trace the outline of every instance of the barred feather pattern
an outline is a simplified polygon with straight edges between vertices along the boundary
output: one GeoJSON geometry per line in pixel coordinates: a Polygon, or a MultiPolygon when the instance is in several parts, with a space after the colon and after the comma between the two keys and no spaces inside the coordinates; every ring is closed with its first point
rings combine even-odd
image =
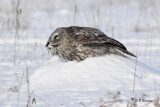
{"type": "Polygon", "coordinates": [[[128,51],[124,45],[118,41],[106,35],[101,31],[97,29],[88,27],[84,27],[73,26],[69,27],[62,27],[58,28],[54,31],[49,39],[51,40],[51,44],[47,42],[46,46],[48,49],[52,54],[53,55],[57,55],[62,58],[70,60],[74,60],[79,61],[83,60],[89,57],[94,57],[103,55],[108,54],[114,54],[119,55],[124,57],[128,57],[125,55],[129,55],[135,57],[136,57],[135,55],[128,51]],[[58,44],[54,45],[54,38],[55,34],[59,33],[59,36],[64,39],[58,41],[58,44]],[[61,33],[58,32],[63,32],[61,33]]]}

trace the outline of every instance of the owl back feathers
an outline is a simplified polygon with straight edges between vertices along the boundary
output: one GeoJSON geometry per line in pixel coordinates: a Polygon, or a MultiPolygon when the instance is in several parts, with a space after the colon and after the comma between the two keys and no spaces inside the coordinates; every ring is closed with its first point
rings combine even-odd
{"type": "Polygon", "coordinates": [[[51,36],[48,41],[47,45],[46,45],[53,55],[57,55],[60,57],[70,60],[75,60],[80,61],[85,59],[89,57],[93,57],[108,54],[115,54],[123,56],[125,56],[123,53],[127,54],[131,56],[136,57],[135,55],[128,51],[124,45],[118,41],[106,35],[101,31],[97,29],[88,27],[84,27],[72,26],[70,27],[65,27],[57,28],[51,36]],[[61,40],[57,40],[59,41],[57,45],[55,46],[53,45],[55,40],[57,36],[60,38],[65,38],[61,40]]]}
{"type": "Polygon", "coordinates": [[[114,39],[109,37],[99,30],[94,28],[84,27],[70,27],[70,29],[72,29],[74,33],[74,41],[75,39],[76,43],[82,44],[80,45],[86,45],[84,46],[88,45],[89,47],[98,45],[101,46],[99,45],[103,46],[105,45],[111,47],[111,48],[115,48],[131,56],[135,57],[137,56],[131,53],[132,52],[127,51],[126,47],[121,43],[118,41],[114,39]]]}

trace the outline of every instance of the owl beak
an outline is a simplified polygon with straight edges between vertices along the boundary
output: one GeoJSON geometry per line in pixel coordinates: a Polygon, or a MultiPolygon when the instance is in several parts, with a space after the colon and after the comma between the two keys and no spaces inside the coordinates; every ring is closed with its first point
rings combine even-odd
{"type": "Polygon", "coordinates": [[[54,46],[50,44],[52,43],[47,42],[46,46],[45,44],[46,48],[48,48],[49,50],[54,46]]]}
{"type": "Polygon", "coordinates": [[[44,46],[48,47],[49,43],[48,41],[47,44],[44,46]]]}
{"type": "Polygon", "coordinates": [[[46,48],[51,49],[50,44],[48,41],[46,45],[45,44],[46,48]]]}

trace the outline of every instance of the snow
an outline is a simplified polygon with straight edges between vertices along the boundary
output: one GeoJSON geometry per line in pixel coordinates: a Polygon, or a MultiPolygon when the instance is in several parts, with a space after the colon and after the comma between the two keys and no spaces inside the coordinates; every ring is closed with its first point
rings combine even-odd
{"type": "MultiPolygon", "coordinates": [[[[57,58],[53,58],[48,64],[43,67],[39,69],[31,76],[30,81],[34,81],[31,84],[32,89],[36,94],[40,96],[42,95],[42,97],[49,92],[52,93],[53,96],[46,101],[49,101],[52,106],[59,106],[62,102],[56,102],[59,98],[56,98],[56,96],[62,96],[66,98],[66,99],[61,98],[59,99],[63,101],[67,101],[67,106],[73,106],[73,107],[77,105],[76,103],[82,102],[85,104],[90,102],[95,101],[102,96],[105,92],[111,91],[115,92],[120,90],[123,94],[128,94],[126,99],[124,100],[128,100],[128,98],[132,98],[133,85],[135,70],[135,66],[136,68],[136,72],[135,89],[134,87],[135,93],[140,95],[143,94],[148,93],[151,98],[155,95],[155,82],[156,80],[157,92],[159,95],[160,93],[158,90],[160,90],[160,71],[153,68],[143,63],[138,61],[136,66],[136,64],[135,59],[129,58],[124,58],[119,56],[113,55],[107,55],[103,56],[94,58],[89,58],[81,62],[67,61],[57,58]],[[90,95],[91,93],[96,95],[97,96],[93,95],[90,95]],[[98,92],[103,92],[103,94],[102,93],[98,92]],[[68,96],[70,99],[67,98],[68,96]]],[[[64,104],[66,106],[66,102],[63,102],[64,104]]],[[[97,106],[99,105],[95,105],[93,106],[97,106]]]]}
{"type": "Polygon", "coordinates": [[[159,75],[160,74],[159,70],[154,69],[140,62],[138,62],[137,67],[134,60],[135,59],[129,59],[118,56],[110,55],[106,55],[104,56],[93,58],[89,58],[85,60],[80,62],[68,61],[64,61],[54,60],[50,62],[52,64],[47,64],[46,66],[39,69],[31,76],[30,80],[33,81],[33,87],[40,88],[43,84],[43,88],[45,89],[44,87],[48,87],[54,88],[50,90],[59,91],[89,91],[95,91],[103,89],[112,89],[110,90],[119,89],[123,89],[124,87],[129,90],[132,90],[133,85],[133,81],[135,69],[136,66],[136,89],[154,89],[154,80],[155,78],[158,82],[160,78],[159,75]],[[148,86],[148,82],[153,83],[148,86]],[[116,83],[116,86],[112,85],[116,83]],[[57,83],[54,82],[57,81],[57,83]],[[119,66],[122,65],[124,66],[119,66]],[[49,83],[50,85],[48,86],[49,83]]]}
{"type": "Polygon", "coordinates": [[[146,1],[132,0],[70,0],[48,0],[46,3],[46,0],[21,0],[19,8],[23,11],[19,16],[19,20],[20,26],[18,30],[18,36],[16,36],[16,16],[15,7],[18,0],[1,0],[0,9],[0,107],[22,107],[26,106],[30,94],[30,102],[32,103],[34,97],[36,100],[36,104],[30,104],[34,107],[84,107],[113,106],[124,107],[128,104],[137,104],[138,107],[141,106],[155,107],[156,100],[160,95],[160,31],[159,20],[160,4],[159,0],[150,0],[146,1]],[[124,44],[129,51],[137,55],[138,59],[131,57],[125,58],[120,56],[112,55],[106,55],[97,57],[87,58],[86,60],[79,62],[66,60],[50,55],[45,47],[45,45],[51,33],[58,27],[74,26],[72,25],[94,27],[100,29],[109,36],[114,38],[124,44]],[[140,99],[151,100],[151,103],[139,101],[135,101],[140,99]],[[29,91],[27,85],[27,72],[29,75],[29,91]],[[77,13],[75,14],[76,4],[77,6],[77,13]]]}

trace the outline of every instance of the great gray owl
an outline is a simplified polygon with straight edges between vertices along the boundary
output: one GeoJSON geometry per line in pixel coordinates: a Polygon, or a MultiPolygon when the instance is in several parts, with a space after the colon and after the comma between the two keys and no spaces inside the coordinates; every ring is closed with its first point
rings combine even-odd
{"type": "Polygon", "coordinates": [[[125,46],[116,40],[112,38],[109,37],[99,30],[94,28],[86,27],[70,26],[72,27],[61,27],[56,29],[51,35],[46,45],[46,46],[50,52],[54,55],[57,55],[62,58],[70,60],[75,60],[80,61],[90,57],[98,56],[106,54],[115,54],[123,56],[125,56],[124,53],[125,53],[134,57],[136,57],[136,56],[128,51],[127,50],[125,46]]]}

